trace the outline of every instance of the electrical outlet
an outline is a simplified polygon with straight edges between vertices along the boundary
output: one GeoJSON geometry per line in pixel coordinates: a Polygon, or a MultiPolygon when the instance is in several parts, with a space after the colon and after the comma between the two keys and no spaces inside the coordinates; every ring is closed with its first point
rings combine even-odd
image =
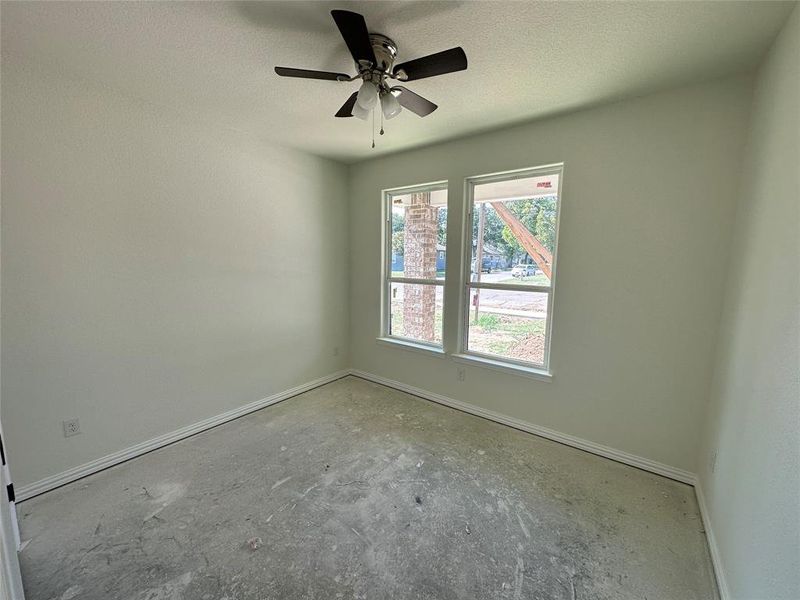
{"type": "Polygon", "coordinates": [[[465,369],[463,368],[458,368],[457,373],[457,379],[462,382],[465,381],[465,369]]]}
{"type": "Polygon", "coordinates": [[[75,418],[76,419],[67,420],[62,422],[64,437],[68,437],[76,435],[81,433],[79,419],[75,418]]]}
{"type": "Polygon", "coordinates": [[[710,467],[711,473],[714,473],[716,468],[717,458],[718,454],[716,450],[712,453],[710,461],[710,467]]]}

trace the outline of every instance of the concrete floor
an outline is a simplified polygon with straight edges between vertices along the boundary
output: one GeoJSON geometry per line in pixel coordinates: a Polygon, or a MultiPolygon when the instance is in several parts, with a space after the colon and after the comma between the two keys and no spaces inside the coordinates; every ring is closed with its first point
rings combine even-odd
{"type": "Polygon", "coordinates": [[[718,598],[694,493],[691,487],[355,378],[346,378],[20,504],[23,538],[32,540],[20,556],[29,600],[232,600],[369,598],[374,599],[667,599],[682,600],[718,598]]]}

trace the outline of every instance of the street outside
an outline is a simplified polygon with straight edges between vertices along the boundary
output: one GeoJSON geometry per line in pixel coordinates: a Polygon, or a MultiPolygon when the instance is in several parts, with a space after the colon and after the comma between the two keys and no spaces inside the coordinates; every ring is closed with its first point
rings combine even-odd
{"type": "MultiPolygon", "coordinates": [[[[472,291],[471,307],[474,313],[474,295],[479,292],[479,309],[482,311],[533,318],[545,319],[547,315],[548,294],[537,292],[525,292],[513,290],[502,290],[482,289],[472,291]]],[[[513,278],[510,270],[488,273],[481,273],[480,283],[512,283],[516,285],[548,285],[548,279],[542,274],[520,278],[513,278]]],[[[477,274],[472,274],[473,282],[477,279],[477,274]]]]}

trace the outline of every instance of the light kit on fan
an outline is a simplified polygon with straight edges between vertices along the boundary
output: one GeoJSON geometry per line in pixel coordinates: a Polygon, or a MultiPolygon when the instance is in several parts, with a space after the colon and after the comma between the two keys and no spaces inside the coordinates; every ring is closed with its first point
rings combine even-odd
{"type": "Polygon", "coordinates": [[[390,86],[387,80],[408,82],[467,69],[467,59],[463,49],[458,47],[395,65],[397,45],[385,35],[369,32],[363,15],[345,10],[332,10],[331,14],[354,60],[357,74],[352,76],[340,73],[281,67],[275,67],[275,71],[279,76],[345,82],[350,82],[360,79],[362,83],[358,91],[353,93],[334,116],[339,117],[356,117],[362,120],[367,120],[371,112],[375,110],[380,99],[381,117],[388,120],[397,116],[404,108],[423,118],[437,109],[437,105],[402,86],[390,86]]]}
{"type": "Polygon", "coordinates": [[[371,111],[362,107],[357,103],[355,103],[351,110],[352,115],[359,119],[366,121],[369,116],[371,111]]]}
{"type": "Polygon", "coordinates": [[[365,80],[361,86],[357,94],[356,104],[366,110],[371,110],[376,104],[378,100],[378,87],[371,81],[365,80]]]}
{"type": "Polygon", "coordinates": [[[402,112],[402,107],[397,99],[394,95],[391,90],[382,93],[380,98],[381,102],[381,107],[384,118],[388,120],[393,118],[402,112]]]}

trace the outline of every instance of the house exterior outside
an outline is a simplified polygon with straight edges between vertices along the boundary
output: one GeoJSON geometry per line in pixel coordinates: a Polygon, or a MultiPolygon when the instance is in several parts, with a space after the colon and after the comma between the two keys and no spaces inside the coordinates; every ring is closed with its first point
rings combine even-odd
{"type": "MultiPolygon", "coordinates": [[[[441,244],[437,244],[436,255],[436,271],[444,271],[446,262],[446,247],[441,244]]],[[[405,262],[403,253],[402,255],[393,251],[392,254],[392,259],[391,270],[394,272],[400,272],[404,271],[405,262]]]]}
{"type": "MultiPolygon", "coordinates": [[[[505,254],[498,249],[486,243],[483,248],[483,271],[489,269],[493,271],[510,269],[513,265],[513,261],[509,259],[505,254]]],[[[441,244],[437,244],[436,267],[436,271],[444,271],[446,262],[446,247],[441,244]]],[[[393,251],[392,256],[391,270],[394,272],[401,272],[405,270],[405,266],[404,255],[393,251]]],[[[472,270],[475,271],[473,264],[472,270]]],[[[527,260],[522,262],[528,262],[527,260]]]]}
{"type": "MultiPolygon", "coordinates": [[[[502,251],[489,244],[484,244],[482,250],[482,270],[486,272],[510,269],[512,265],[511,262],[502,251]]],[[[477,272],[473,259],[471,269],[473,273],[477,272]]],[[[475,255],[476,251],[475,245],[473,244],[472,254],[475,255]]]]}

